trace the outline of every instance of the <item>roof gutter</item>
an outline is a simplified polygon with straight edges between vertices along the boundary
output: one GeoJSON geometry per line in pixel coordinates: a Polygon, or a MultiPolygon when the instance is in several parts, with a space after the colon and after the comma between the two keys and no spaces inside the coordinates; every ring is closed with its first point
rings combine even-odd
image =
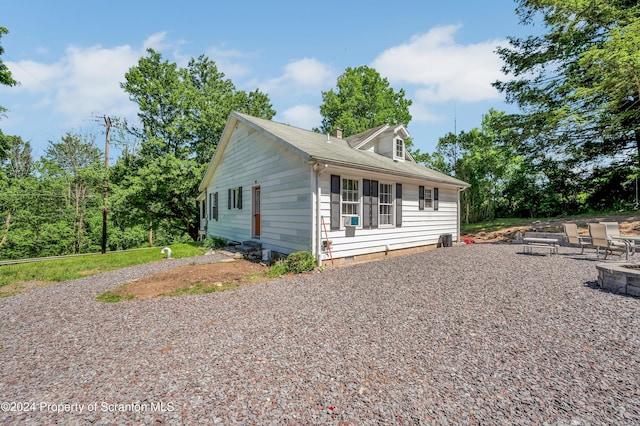
{"type": "Polygon", "coordinates": [[[426,178],[425,176],[399,172],[387,169],[382,169],[373,167],[358,165],[345,161],[338,161],[310,156],[308,162],[312,164],[317,163],[321,163],[351,168],[355,168],[361,170],[379,173],[384,172],[391,175],[415,179],[422,180],[428,180],[434,182],[453,186],[463,190],[471,186],[470,185],[460,181],[459,184],[436,178],[426,178]]]}

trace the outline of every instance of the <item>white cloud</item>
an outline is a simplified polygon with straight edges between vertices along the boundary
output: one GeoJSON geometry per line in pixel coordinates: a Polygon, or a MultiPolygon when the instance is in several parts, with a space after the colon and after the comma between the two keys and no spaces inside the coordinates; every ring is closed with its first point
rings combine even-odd
{"type": "Polygon", "coordinates": [[[442,122],[445,118],[445,116],[438,114],[424,104],[418,101],[413,103],[409,108],[412,118],[412,122],[418,122],[433,123],[442,122]]]}
{"type": "Polygon", "coordinates": [[[296,90],[297,91],[307,93],[316,93],[330,85],[335,81],[335,75],[329,65],[322,63],[314,58],[304,58],[299,60],[288,63],[284,68],[284,72],[282,76],[268,80],[260,85],[260,89],[268,93],[296,90]]]}
{"type": "Polygon", "coordinates": [[[318,107],[307,105],[296,105],[296,106],[289,108],[282,113],[282,118],[277,117],[277,120],[303,129],[310,130],[314,127],[318,127],[320,124],[322,119],[318,107]]]}
{"type": "Polygon", "coordinates": [[[166,30],[165,32],[161,32],[154,34],[150,36],[144,41],[142,50],[145,51],[148,49],[153,49],[158,51],[163,50],[170,45],[164,42],[166,35],[166,30]]]}
{"type": "Polygon", "coordinates": [[[497,46],[506,44],[505,40],[491,40],[465,45],[457,44],[454,37],[460,26],[456,25],[434,27],[426,33],[413,36],[409,42],[387,49],[374,60],[372,66],[381,74],[393,82],[414,84],[419,87],[416,101],[427,103],[437,103],[449,101],[472,102],[496,99],[500,99],[500,93],[490,85],[496,80],[505,78],[501,71],[502,61],[494,52],[497,46]]]}
{"type": "Polygon", "coordinates": [[[84,48],[75,46],[68,47],[62,57],[56,63],[42,63],[34,61],[23,61],[7,64],[16,80],[20,82],[20,86],[11,88],[14,93],[25,92],[40,98],[32,105],[36,110],[46,107],[50,107],[61,116],[60,124],[64,126],[80,126],[95,114],[103,114],[114,115],[125,118],[133,118],[137,111],[137,105],[130,101],[128,96],[120,86],[125,79],[125,74],[141,57],[146,55],[146,48],[167,47],[162,43],[166,33],[159,33],[146,38],[141,49],[135,49],[128,45],[106,48],[99,45],[84,48]]]}
{"type": "Polygon", "coordinates": [[[58,104],[56,108],[69,118],[78,113],[88,116],[92,113],[120,115],[124,113],[130,114],[136,110],[135,106],[129,101],[128,96],[119,86],[129,68],[135,65],[142,53],[126,45],[108,49],[97,46],[86,48],[69,47],[66,51],[65,59],[67,72],[65,80],[61,82],[57,97],[58,104]]]}
{"type": "Polygon", "coordinates": [[[247,66],[242,65],[240,62],[245,59],[246,55],[238,50],[232,49],[223,49],[214,47],[207,50],[206,55],[209,59],[213,60],[220,71],[224,73],[226,78],[230,78],[232,81],[248,74],[250,70],[247,66]]]}

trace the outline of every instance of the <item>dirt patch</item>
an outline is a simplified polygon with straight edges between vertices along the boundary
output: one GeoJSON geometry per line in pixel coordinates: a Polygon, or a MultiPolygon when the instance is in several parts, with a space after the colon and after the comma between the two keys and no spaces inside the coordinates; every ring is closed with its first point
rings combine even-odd
{"type": "Polygon", "coordinates": [[[463,234],[462,237],[471,238],[478,242],[507,242],[516,238],[518,230],[523,236],[525,232],[533,231],[546,232],[563,232],[563,223],[576,223],[580,234],[588,235],[588,223],[605,221],[610,222],[618,222],[621,234],[628,235],[636,235],[640,236],[640,217],[627,215],[604,215],[578,218],[570,218],[562,217],[540,221],[541,220],[534,220],[524,225],[508,227],[493,231],[482,231],[463,234]]]}
{"type": "Polygon", "coordinates": [[[0,298],[12,296],[28,292],[35,289],[44,287],[48,285],[53,284],[52,282],[34,281],[28,281],[26,282],[18,282],[5,285],[0,288],[0,298]]]}
{"type": "Polygon", "coordinates": [[[166,271],[138,280],[132,281],[111,291],[110,295],[119,296],[124,300],[137,299],[145,299],[165,295],[175,294],[180,291],[187,293],[197,289],[214,291],[231,288],[241,285],[255,282],[263,277],[268,268],[259,264],[240,259],[234,261],[195,265],[188,265],[166,271]]]}

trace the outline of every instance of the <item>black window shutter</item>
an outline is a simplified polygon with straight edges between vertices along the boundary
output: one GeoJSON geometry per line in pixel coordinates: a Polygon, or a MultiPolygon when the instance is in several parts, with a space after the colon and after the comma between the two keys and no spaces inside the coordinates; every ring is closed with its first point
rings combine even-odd
{"type": "Polygon", "coordinates": [[[218,192],[215,192],[213,195],[214,198],[213,203],[213,219],[218,220],[218,192]]]}
{"type": "Polygon", "coordinates": [[[425,206],[425,187],[423,186],[419,186],[419,210],[424,210],[425,206]]]}
{"type": "Polygon", "coordinates": [[[231,209],[232,207],[232,189],[229,189],[228,192],[228,209],[231,209]]]}
{"type": "Polygon", "coordinates": [[[372,220],[371,187],[372,181],[368,179],[363,179],[363,212],[362,225],[364,229],[371,229],[372,220]]]}
{"type": "Polygon", "coordinates": [[[371,180],[371,208],[372,212],[371,223],[371,228],[376,229],[378,228],[379,220],[378,211],[379,213],[379,182],[375,180],[371,180]]]}
{"type": "Polygon", "coordinates": [[[439,188],[434,188],[433,196],[434,198],[434,202],[433,207],[434,205],[434,210],[438,210],[439,206],[439,188]]]}
{"type": "Polygon", "coordinates": [[[340,208],[340,175],[331,175],[330,202],[330,230],[340,230],[340,219],[341,215],[340,208]]]}
{"type": "Polygon", "coordinates": [[[237,207],[238,209],[242,209],[242,187],[238,187],[238,194],[237,207]]]}
{"type": "Polygon", "coordinates": [[[398,183],[396,183],[396,227],[401,227],[402,225],[402,184],[398,183]]]}

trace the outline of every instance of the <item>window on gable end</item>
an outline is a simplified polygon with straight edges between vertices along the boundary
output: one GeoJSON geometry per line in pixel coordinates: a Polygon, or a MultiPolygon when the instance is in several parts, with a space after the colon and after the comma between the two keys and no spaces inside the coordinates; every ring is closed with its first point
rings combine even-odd
{"type": "Polygon", "coordinates": [[[216,192],[214,193],[210,193],[209,195],[210,215],[210,219],[218,221],[218,193],[216,192]]]}
{"type": "Polygon", "coordinates": [[[397,138],[394,138],[394,160],[403,161],[404,161],[405,155],[405,144],[403,139],[399,137],[395,137],[397,138]]]}
{"type": "Polygon", "coordinates": [[[242,209],[242,187],[238,187],[234,188],[230,188],[228,191],[228,209],[242,209]]]}

